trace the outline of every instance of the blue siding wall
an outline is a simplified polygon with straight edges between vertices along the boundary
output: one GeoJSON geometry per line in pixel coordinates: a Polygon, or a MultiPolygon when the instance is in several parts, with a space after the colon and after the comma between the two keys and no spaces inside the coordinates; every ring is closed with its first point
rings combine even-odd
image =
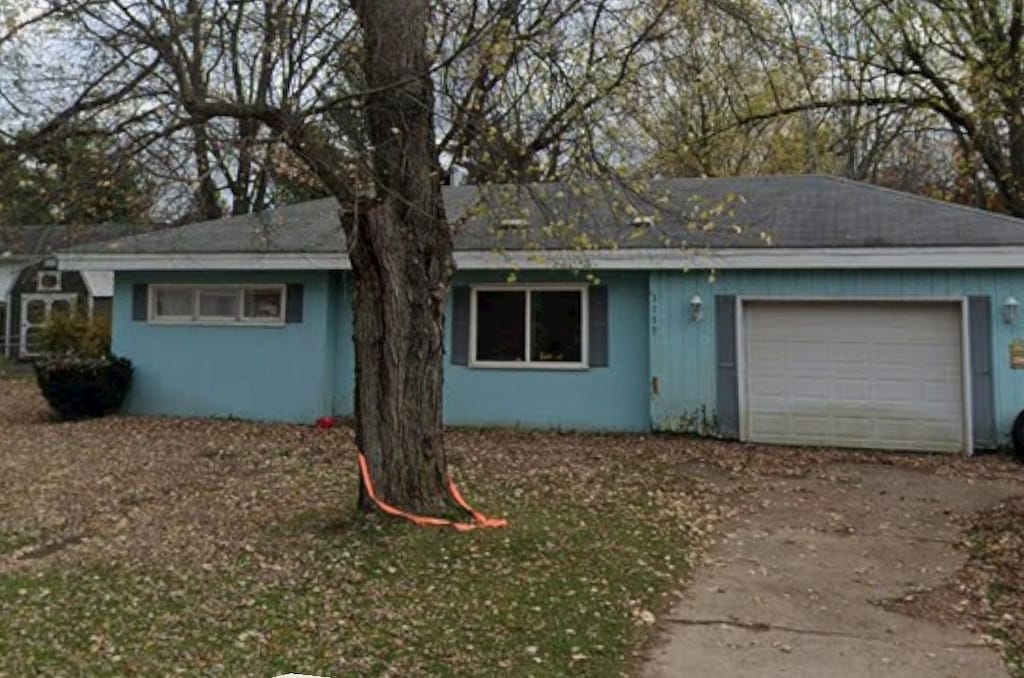
{"type": "Polygon", "coordinates": [[[659,379],[660,393],[651,400],[652,425],[659,430],[714,432],[716,377],[714,297],[722,294],[756,296],[816,298],[820,297],[917,298],[946,298],[979,295],[991,295],[993,308],[992,331],[996,421],[1000,435],[1005,441],[1014,417],[1024,406],[1024,371],[1009,368],[1008,348],[1012,339],[1024,336],[1024,318],[1013,326],[1003,323],[1002,304],[1008,295],[1024,300],[1024,271],[940,271],[723,271],[712,282],[707,272],[656,272],[651,274],[650,332],[652,377],[659,379]],[[704,302],[704,320],[696,324],[689,319],[689,300],[698,294],[704,302]]]}
{"type": "MultiPolygon", "coordinates": [[[[135,381],[125,409],[135,413],[186,416],[234,416],[253,419],[309,422],[326,413],[349,415],[354,411],[354,353],[352,347],[351,278],[339,273],[159,273],[137,272],[117,274],[114,310],[114,351],[131,359],[136,367],[135,381]],[[229,283],[233,284],[299,282],[304,284],[304,322],[275,328],[152,325],[131,319],[133,283],[229,283]]],[[[451,365],[446,356],[445,409],[448,424],[478,426],[514,426],[590,430],[649,430],[647,272],[611,274],[599,280],[609,289],[609,365],[580,371],[491,369],[451,365]]],[[[506,273],[457,275],[455,285],[506,281],[506,273]]],[[[522,282],[580,282],[570,272],[547,275],[520,275],[522,282]]],[[[450,349],[451,331],[449,326],[445,348],[450,349]]]]}
{"type": "MultiPolygon", "coordinates": [[[[641,431],[650,429],[648,389],[649,369],[647,323],[648,275],[645,271],[603,274],[599,282],[609,287],[609,365],[579,371],[475,368],[450,364],[450,356],[446,356],[445,393],[445,416],[449,424],[475,426],[515,426],[580,430],[604,430],[641,431]]],[[[506,281],[505,274],[466,273],[456,275],[455,285],[506,281]]],[[[519,282],[581,282],[585,279],[565,273],[544,276],[519,273],[519,282]]],[[[451,348],[451,326],[449,322],[446,349],[451,348]]],[[[452,315],[449,301],[448,319],[452,315]]]]}
{"type": "MultiPolygon", "coordinates": [[[[471,426],[512,426],[582,430],[607,430],[644,431],[650,428],[648,389],[649,373],[647,323],[647,272],[604,275],[599,282],[609,287],[609,366],[577,371],[555,370],[474,368],[451,364],[451,301],[445,314],[449,320],[446,337],[445,382],[445,419],[447,424],[471,426]]],[[[350,307],[351,281],[346,277],[341,284],[342,307],[338,335],[342,342],[337,383],[339,387],[336,403],[339,414],[350,414],[354,407],[352,393],[354,368],[353,353],[350,349],[352,332],[350,307]]],[[[453,285],[507,282],[507,273],[458,273],[453,285]]],[[[580,282],[585,279],[564,272],[545,275],[520,273],[519,282],[580,282]]]]}
{"type": "MultiPolygon", "coordinates": [[[[997,428],[1005,440],[1015,414],[1024,408],[1024,370],[1009,369],[1009,341],[1024,336],[1024,317],[1013,327],[1002,322],[1002,301],[1009,295],[1024,300],[1024,271],[725,271],[712,282],[706,272],[634,272],[607,273],[600,278],[609,291],[609,366],[578,371],[491,369],[452,365],[446,356],[445,399],[446,422],[456,425],[638,431],[651,429],[715,433],[716,385],[714,295],[787,297],[956,298],[968,295],[989,295],[993,304],[992,344],[997,428]],[[704,321],[695,324],[689,320],[689,300],[698,294],[704,301],[704,321]],[[658,393],[652,395],[651,378],[657,379],[658,393]]],[[[348,416],[354,411],[351,299],[351,277],[340,273],[216,273],[117,273],[114,306],[114,351],[130,358],[136,366],[135,383],[126,406],[129,411],[147,414],[222,416],[306,422],[329,412],[348,416]],[[304,283],[304,322],[279,328],[151,325],[130,319],[133,283],[304,283]]],[[[463,272],[456,275],[455,285],[506,281],[506,273],[463,272]]],[[[566,271],[546,274],[519,273],[520,282],[577,282],[583,280],[566,271]]],[[[451,350],[450,324],[445,346],[451,350]]]]}
{"type": "Polygon", "coordinates": [[[113,313],[115,353],[131,358],[136,370],[126,407],[127,411],[144,414],[234,417],[267,420],[310,422],[332,410],[335,395],[333,361],[335,333],[329,330],[337,312],[332,310],[337,289],[331,285],[338,276],[322,273],[228,273],[155,273],[133,272],[116,274],[113,313]],[[239,283],[302,283],[304,287],[304,321],[279,327],[182,326],[154,325],[132,319],[132,284],[137,283],[239,283]]]}

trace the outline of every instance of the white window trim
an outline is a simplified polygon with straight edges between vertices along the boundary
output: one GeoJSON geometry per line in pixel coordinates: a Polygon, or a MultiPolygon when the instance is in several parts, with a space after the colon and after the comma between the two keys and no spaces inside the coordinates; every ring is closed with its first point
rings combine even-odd
{"type": "Polygon", "coordinates": [[[286,324],[287,285],[281,284],[175,284],[149,284],[148,289],[147,312],[147,322],[151,324],[164,325],[237,326],[281,327],[286,324]],[[243,316],[245,292],[256,290],[274,290],[279,293],[281,300],[279,316],[273,318],[248,318],[243,316]],[[202,291],[233,292],[237,295],[237,315],[232,317],[199,316],[199,296],[202,291]],[[192,314],[187,316],[156,316],[156,294],[162,290],[188,290],[192,297],[192,314]]]}
{"type": "Polygon", "coordinates": [[[469,367],[476,368],[541,370],[589,370],[589,284],[517,284],[483,284],[470,286],[470,344],[469,367]],[[531,294],[535,291],[572,291],[579,292],[581,296],[581,361],[575,362],[535,361],[529,360],[532,352],[531,309],[531,294]],[[525,356],[523,361],[506,361],[478,360],[476,356],[477,348],[477,294],[482,291],[505,292],[520,291],[525,292],[525,356]]]}
{"type": "Polygon", "coordinates": [[[213,285],[203,285],[197,287],[194,293],[193,304],[195,319],[199,322],[218,324],[224,323],[233,324],[237,322],[248,322],[243,320],[244,288],[235,289],[229,286],[213,285]],[[213,296],[234,297],[236,311],[235,315],[203,315],[201,309],[201,303],[204,293],[213,296]]]}

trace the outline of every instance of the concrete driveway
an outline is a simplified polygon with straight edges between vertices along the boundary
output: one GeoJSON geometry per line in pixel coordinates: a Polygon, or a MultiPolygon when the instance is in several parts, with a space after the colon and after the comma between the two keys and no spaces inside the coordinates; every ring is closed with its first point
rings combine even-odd
{"type": "Polygon", "coordinates": [[[1009,496],[1024,492],[1024,484],[1003,480],[972,479],[871,464],[838,464],[814,478],[770,479],[740,500],[746,505],[728,533],[713,548],[705,565],[698,570],[688,592],[672,609],[661,639],[651,650],[640,674],[645,677],[744,678],[962,677],[967,678],[1007,677],[998,653],[965,629],[891,612],[875,603],[941,584],[959,568],[966,556],[954,546],[961,538],[962,526],[953,518],[981,510],[1009,496]]]}

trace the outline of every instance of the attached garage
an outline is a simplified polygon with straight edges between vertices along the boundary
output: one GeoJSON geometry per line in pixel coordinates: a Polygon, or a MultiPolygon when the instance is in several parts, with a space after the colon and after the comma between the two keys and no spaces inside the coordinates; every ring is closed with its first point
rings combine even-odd
{"type": "Polygon", "coordinates": [[[964,312],[961,302],[818,301],[749,301],[742,302],[740,317],[740,420],[743,438],[755,442],[864,448],[959,452],[969,448],[965,369],[964,312]]]}

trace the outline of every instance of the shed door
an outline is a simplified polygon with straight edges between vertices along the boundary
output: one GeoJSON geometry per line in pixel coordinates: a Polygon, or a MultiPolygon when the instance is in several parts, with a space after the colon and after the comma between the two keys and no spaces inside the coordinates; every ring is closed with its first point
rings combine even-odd
{"type": "Polygon", "coordinates": [[[953,303],[813,302],[744,302],[744,438],[756,442],[866,448],[941,451],[959,451],[965,448],[960,304],[953,303]]]}
{"type": "Polygon", "coordinates": [[[45,293],[26,293],[21,295],[20,357],[25,358],[37,356],[41,349],[40,343],[42,328],[54,312],[65,313],[70,313],[74,310],[77,299],[77,295],[73,293],[53,294],[45,293]]]}

